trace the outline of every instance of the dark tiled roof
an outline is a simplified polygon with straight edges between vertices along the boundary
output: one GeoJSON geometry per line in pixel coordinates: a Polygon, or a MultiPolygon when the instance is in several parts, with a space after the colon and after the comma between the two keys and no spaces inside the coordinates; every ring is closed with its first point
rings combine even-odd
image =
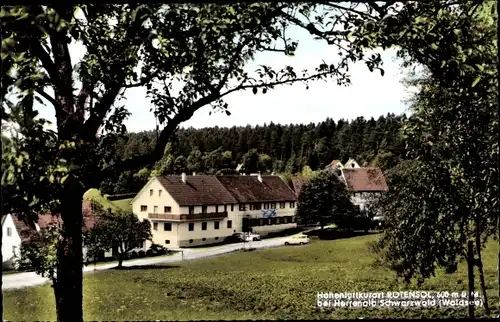
{"type": "Polygon", "coordinates": [[[182,176],[171,176],[157,177],[160,182],[167,191],[180,206],[200,205],[234,204],[238,202],[233,197],[216,178],[215,176],[194,175],[196,176],[186,176],[186,183],[182,183],[182,176]]]}
{"type": "Polygon", "coordinates": [[[222,184],[233,196],[239,203],[255,202],[278,201],[295,201],[296,197],[294,191],[278,176],[262,176],[262,182],[259,181],[257,176],[243,176],[218,176],[217,178],[222,184]]]}
{"type": "Polygon", "coordinates": [[[310,181],[310,179],[305,177],[292,177],[291,182],[292,180],[292,187],[295,193],[297,198],[298,198],[299,195],[301,190],[304,185],[309,183],[310,181]]]}
{"type": "Polygon", "coordinates": [[[380,168],[346,168],[342,170],[345,180],[348,191],[387,191],[388,187],[384,176],[380,168]]]}

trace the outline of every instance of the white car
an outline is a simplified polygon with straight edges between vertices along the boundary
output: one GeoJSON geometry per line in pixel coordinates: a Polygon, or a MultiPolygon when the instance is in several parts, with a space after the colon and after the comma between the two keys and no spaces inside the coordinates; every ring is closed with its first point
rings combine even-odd
{"type": "Polygon", "coordinates": [[[252,233],[250,233],[245,235],[245,241],[249,242],[250,241],[260,241],[261,239],[260,235],[252,233]]]}
{"type": "Polygon", "coordinates": [[[295,235],[286,239],[284,244],[287,245],[300,245],[309,244],[310,242],[310,240],[308,236],[306,235],[295,235]]]}

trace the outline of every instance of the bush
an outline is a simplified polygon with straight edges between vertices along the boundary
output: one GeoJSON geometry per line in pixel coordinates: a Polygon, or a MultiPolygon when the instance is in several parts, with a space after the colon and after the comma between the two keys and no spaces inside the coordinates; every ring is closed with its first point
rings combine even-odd
{"type": "Polygon", "coordinates": [[[151,248],[147,251],[152,255],[148,255],[151,256],[164,255],[168,253],[167,249],[161,245],[157,244],[153,244],[149,247],[151,248]]]}
{"type": "Polygon", "coordinates": [[[335,219],[335,223],[340,230],[364,230],[366,231],[374,228],[375,224],[371,218],[365,216],[359,215],[343,215],[339,216],[335,219]]]}
{"type": "Polygon", "coordinates": [[[146,256],[151,257],[155,256],[158,254],[152,251],[154,250],[149,249],[146,251],[146,256]]]}
{"type": "Polygon", "coordinates": [[[130,258],[134,259],[139,257],[139,255],[136,251],[132,251],[130,254],[130,258]]]}
{"type": "Polygon", "coordinates": [[[138,253],[138,257],[141,258],[147,257],[146,256],[146,252],[142,250],[141,249],[138,253]]]}

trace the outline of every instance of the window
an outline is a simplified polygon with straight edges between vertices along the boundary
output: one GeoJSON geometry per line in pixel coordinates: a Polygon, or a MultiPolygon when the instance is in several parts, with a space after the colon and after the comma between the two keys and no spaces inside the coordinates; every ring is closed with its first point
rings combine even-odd
{"type": "Polygon", "coordinates": [[[145,205],[141,205],[141,209],[140,207],[141,211],[142,212],[146,212],[147,210],[147,206],[145,205]]]}
{"type": "Polygon", "coordinates": [[[227,228],[232,228],[232,220],[228,220],[227,223],[227,228]]]}
{"type": "Polygon", "coordinates": [[[202,238],[202,241],[206,241],[206,238],[202,238]]]}
{"type": "Polygon", "coordinates": [[[153,223],[153,228],[154,230],[158,230],[158,223],[154,222],[156,223],[153,223]]]}
{"type": "Polygon", "coordinates": [[[231,211],[234,211],[234,204],[231,204],[231,211]]]}
{"type": "Polygon", "coordinates": [[[12,236],[12,228],[8,227],[7,230],[7,236],[10,237],[12,236]]]}
{"type": "Polygon", "coordinates": [[[219,221],[215,221],[214,224],[214,229],[217,230],[219,229],[220,223],[219,221]]]}
{"type": "Polygon", "coordinates": [[[286,222],[288,223],[292,223],[293,219],[293,217],[292,216],[288,216],[286,222]]]}
{"type": "Polygon", "coordinates": [[[150,196],[153,196],[154,192],[154,190],[152,189],[148,190],[150,191],[150,196]]]}
{"type": "Polygon", "coordinates": [[[260,218],[262,219],[259,219],[259,226],[264,226],[264,219],[260,218]]]}
{"type": "Polygon", "coordinates": [[[271,203],[271,209],[276,209],[276,203],[271,203]]]}
{"type": "Polygon", "coordinates": [[[224,212],[227,212],[227,205],[224,205],[224,212]]]}
{"type": "Polygon", "coordinates": [[[295,202],[290,202],[290,208],[295,208],[295,202]]]}
{"type": "Polygon", "coordinates": [[[277,225],[281,224],[281,217],[277,217],[276,220],[276,224],[279,224],[277,225]]]}
{"type": "Polygon", "coordinates": [[[241,211],[245,211],[246,209],[246,208],[245,204],[239,204],[239,210],[241,211]]]}
{"type": "Polygon", "coordinates": [[[275,217],[273,218],[271,218],[271,224],[273,225],[277,224],[277,218],[275,217]]]}
{"type": "Polygon", "coordinates": [[[162,192],[161,188],[158,192],[158,196],[160,196],[161,198],[162,192]]]}
{"type": "Polygon", "coordinates": [[[207,213],[207,206],[205,205],[203,206],[202,207],[202,213],[205,214],[207,213]]]}
{"type": "Polygon", "coordinates": [[[259,203],[254,203],[256,204],[250,204],[250,210],[260,210],[262,207],[263,206],[259,203]]]}
{"type": "Polygon", "coordinates": [[[269,203],[264,203],[264,209],[269,209],[269,203]]]}
{"type": "Polygon", "coordinates": [[[190,238],[189,243],[193,243],[193,239],[191,239],[190,238]]]}
{"type": "Polygon", "coordinates": [[[164,223],[164,231],[170,231],[172,230],[172,226],[171,223],[164,223]]]}
{"type": "Polygon", "coordinates": [[[194,223],[189,223],[188,226],[188,230],[190,231],[194,231],[194,223]]]}
{"type": "Polygon", "coordinates": [[[285,202],[280,202],[280,208],[283,209],[285,208],[286,204],[285,202]]]}
{"type": "Polygon", "coordinates": [[[158,212],[158,206],[154,206],[154,210],[153,213],[157,214],[158,212]]]}
{"type": "Polygon", "coordinates": [[[194,214],[194,206],[189,206],[189,214],[194,214]]]}
{"type": "Polygon", "coordinates": [[[171,213],[171,207],[169,206],[164,206],[164,213],[171,213]]]}
{"type": "Polygon", "coordinates": [[[165,240],[165,244],[170,244],[170,240],[165,240]]]}
{"type": "Polygon", "coordinates": [[[207,230],[207,222],[202,222],[202,230],[207,230]]]}
{"type": "Polygon", "coordinates": [[[271,218],[267,218],[267,222],[266,225],[271,225],[272,223],[271,222],[271,218]]]}

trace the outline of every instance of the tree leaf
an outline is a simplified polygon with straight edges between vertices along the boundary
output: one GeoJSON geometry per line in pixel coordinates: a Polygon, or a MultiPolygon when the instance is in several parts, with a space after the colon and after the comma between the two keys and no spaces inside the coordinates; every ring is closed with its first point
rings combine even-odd
{"type": "Polygon", "coordinates": [[[481,76],[477,76],[473,83],[472,83],[471,87],[475,87],[477,85],[481,78],[481,76]]]}

